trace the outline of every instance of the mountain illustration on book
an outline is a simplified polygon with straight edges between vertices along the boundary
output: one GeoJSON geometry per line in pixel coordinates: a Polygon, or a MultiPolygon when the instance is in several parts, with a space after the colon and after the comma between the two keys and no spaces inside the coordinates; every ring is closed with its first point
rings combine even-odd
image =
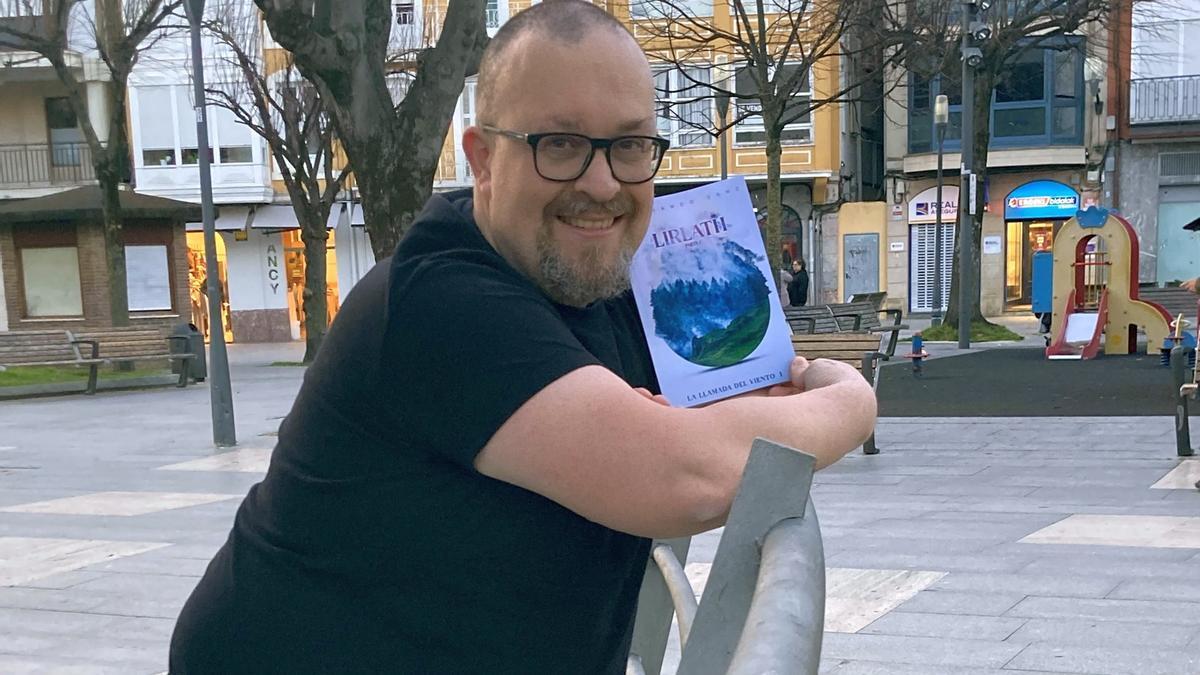
{"type": "Polygon", "coordinates": [[[675,354],[692,363],[709,367],[728,366],[742,361],[761,344],[770,323],[770,289],[759,267],[761,257],[730,239],[711,237],[692,242],[690,246],[676,246],[661,251],[659,284],[651,291],[650,300],[656,335],[664,340],[675,354]]]}

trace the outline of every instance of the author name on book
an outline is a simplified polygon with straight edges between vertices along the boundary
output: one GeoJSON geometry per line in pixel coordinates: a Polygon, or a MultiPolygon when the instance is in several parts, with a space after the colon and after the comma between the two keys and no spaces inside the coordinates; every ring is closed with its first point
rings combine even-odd
{"type": "Polygon", "coordinates": [[[763,375],[755,376],[693,393],[687,395],[687,403],[694,403],[714,397],[744,390],[748,391],[764,387],[768,385],[787,380],[787,373],[783,369],[763,375]]]}
{"type": "Polygon", "coordinates": [[[662,248],[666,246],[691,242],[703,238],[727,232],[729,228],[723,216],[715,215],[711,218],[687,227],[669,228],[651,233],[655,248],[662,248]]]}

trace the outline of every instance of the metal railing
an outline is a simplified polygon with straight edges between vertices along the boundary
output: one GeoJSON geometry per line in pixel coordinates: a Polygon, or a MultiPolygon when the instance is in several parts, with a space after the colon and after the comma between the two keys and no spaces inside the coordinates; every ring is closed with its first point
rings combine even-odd
{"type": "Polygon", "coordinates": [[[818,520],[809,495],[815,463],[814,457],[762,439],[755,440],[700,603],[686,577],[683,565],[690,542],[688,538],[654,542],[640,596],[627,675],[659,675],[673,615],[678,614],[681,654],[678,675],[789,673],[817,674],[819,668],[824,626],[825,588],[824,553],[818,520]]]}
{"type": "Polygon", "coordinates": [[[90,149],[86,143],[57,143],[50,144],[0,145],[0,187],[32,187],[87,184],[96,180],[90,149]]]}
{"type": "Polygon", "coordinates": [[[1179,122],[1200,122],[1200,75],[1135,79],[1130,82],[1130,124],[1149,124],[1179,122]]]}

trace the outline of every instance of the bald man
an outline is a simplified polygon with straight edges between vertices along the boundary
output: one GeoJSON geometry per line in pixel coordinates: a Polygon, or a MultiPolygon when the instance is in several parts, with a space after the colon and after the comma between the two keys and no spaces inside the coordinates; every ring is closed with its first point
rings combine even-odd
{"type": "Polygon", "coordinates": [[[382,261],[352,290],[282,427],[267,475],[245,498],[229,536],[182,612],[171,646],[171,673],[623,673],[650,538],[691,535],[723,524],[755,435],[810,451],[826,466],[865,440],[876,417],[874,394],[854,369],[831,361],[794,362],[791,384],[692,410],[664,406],[627,282],[629,263],[649,224],[655,174],[669,143],[656,135],[655,93],[648,61],[625,28],[606,13],[580,0],[548,0],[512,18],[492,40],[479,69],[478,125],[464,131],[463,145],[476,180],[472,191],[433,197],[391,259],[382,261]]]}

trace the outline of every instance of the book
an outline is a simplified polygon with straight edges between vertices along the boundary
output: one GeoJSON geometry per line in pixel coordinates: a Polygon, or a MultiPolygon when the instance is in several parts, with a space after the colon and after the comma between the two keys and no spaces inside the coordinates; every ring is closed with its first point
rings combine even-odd
{"type": "Polygon", "coordinates": [[[788,381],[790,364],[795,356],[788,327],[744,178],[737,177],[655,199],[649,228],[631,263],[631,284],[662,393],[673,406],[692,407],[788,381]]]}

